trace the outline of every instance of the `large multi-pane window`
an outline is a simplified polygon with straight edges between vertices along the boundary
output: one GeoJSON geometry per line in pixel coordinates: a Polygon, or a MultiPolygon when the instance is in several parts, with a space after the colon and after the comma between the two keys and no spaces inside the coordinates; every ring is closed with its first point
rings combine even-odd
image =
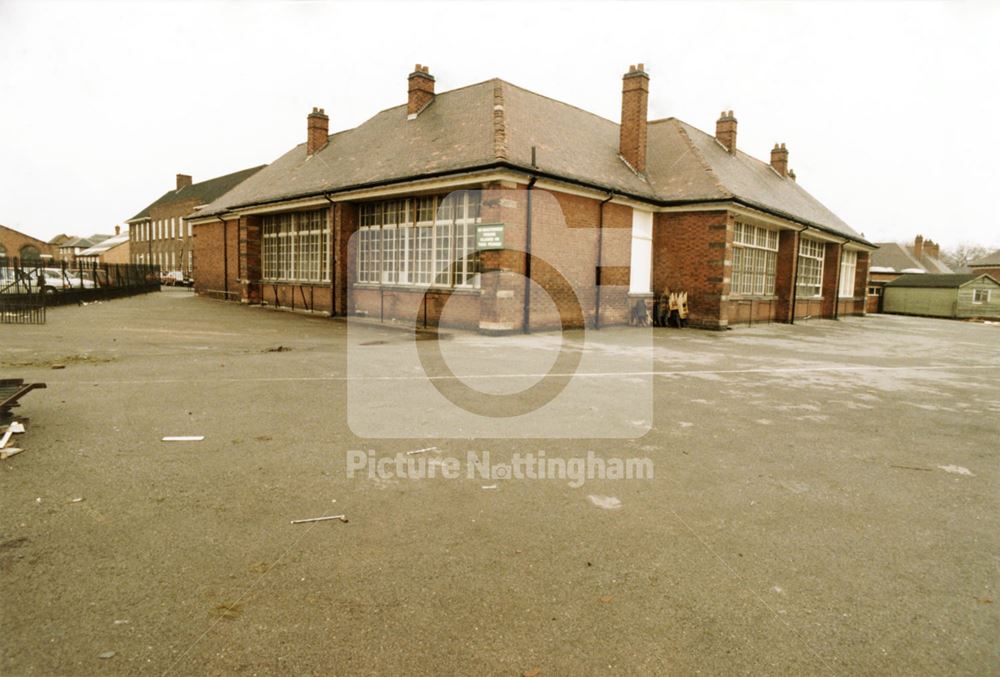
{"type": "Polygon", "coordinates": [[[460,191],[445,197],[424,197],[363,204],[360,209],[360,227],[358,235],[357,282],[396,285],[478,287],[479,259],[475,247],[476,227],[480,220],[480,191],[460,191]]]}
{"type": "Polygon", "coordinates": [[[732,283],[732,293],[740,295],[773,295],[775,290],[775,274],[778,246],[778,232],[754,225],[738,222],[734,224],[732,283]]]}
{"type": "Polygon", "coordinates": [[[329,252],[329,232],[326,210],[313,210],[303,212],[285,213],[264,216],[262,222],[262,278],[269,280],[320,282],[330,280],[329,252]]]}
{"type": "Polygon", "coordinates": [[[839,293],[839,297],[853,297],[854,295],[857,261],[857,251],[846,250],[842,253],[840,274],[839,293]]]}
{"type": "Polygon", "coordinates": [[[823,266],[825,253],[825,243],[803,237],[800,241],[798,260],[797,284],[799,297],[820,297],[822,293],[823,266]]]}

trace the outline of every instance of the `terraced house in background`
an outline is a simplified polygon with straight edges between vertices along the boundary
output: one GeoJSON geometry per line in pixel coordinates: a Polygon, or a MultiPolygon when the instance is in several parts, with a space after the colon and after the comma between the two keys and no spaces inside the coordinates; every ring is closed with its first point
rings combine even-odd
{"type": "Polygon", "coordinates": [[[796,180],[785,144],[775,144],[767,163],[742,152],[737,146],[737,121],[732,111],[722,112],[713,135],[675,118],[647,120],[649,77],[641,63],[623,75],[620,123],[495,79],[438,94],[429,68],[418,65],[408,77],[407,103],[380,112],[356,128],[329,134],[329,116],[317,107],[307,117],[306,140],[189,218],[195,237],[196,291],[335,314],[359,313],[384,319],[437,321],[447,306],[447,323],[492,332],[627,321],[638,299],[649,305],[665,290],[688,292],[691,324],[708,327],[864,313],[869,254],[875,247],[812,196],[796,180]],[[503,246],[484,248],[476,239],[487,225],[503,246]],[[569,283],[575,290],[572,308],[556,303],[569,283]],[[549,292],[533,294],[524,275],[549,292]]]}
{"type": "Polygon", "coordinates": [[[184,223],[183,218],[222,195],[262,168],[255,167],[194,184],[190,175],[176,174],[176,189],[171,189],[127,221],[129,228],[129,256],[132,263],[159,265],[162,271],[181,271],[186,279],[193,277],[194,259],[190,226],[184,223]]]}

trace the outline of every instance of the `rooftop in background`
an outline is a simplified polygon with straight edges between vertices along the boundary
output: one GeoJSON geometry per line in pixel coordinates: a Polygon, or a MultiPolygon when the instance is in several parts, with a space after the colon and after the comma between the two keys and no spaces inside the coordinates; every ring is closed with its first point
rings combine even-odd
{"type": "Polygon", "coordinates": [[[989,254],[971,261],[968,265],[970,268],[985,267],[1000,267],[1000,249],[999,249],[989,254]]]}
{"type": "Polygon", "coordinates": [[[977,279],[990,276],[982,274],[905,274],[886,284],[887,287],[935,288],[957,288],[977,279]]]}
{"type": "Polygon", "coordinates": [[[877,243],[879,248],[871,253],[871,273],[912,273],[949,274],[953,273],[950,267],[939,259],[939,246],[929,240],[925,242],[921,236],[917,236],[913,245],[903,245],[893,242],[877,243]]]}
{"type": "Polygon", "coordinates": [[[674,118],[647,122],[648,165],[645,173],[636,172],[623,160],[619,150],[620,124],[500,80],[495,79],[437,94],[417,115],[409,115],[406,104],[383,110],[355,128],[328,135],[326,145],[310,155],[306,143],[302,143],[198,213],[209,217],[235,208],[474,170],[512,168],[575,183],[660,205],[732,200],[863,242],[864,238],[808,193],[790,176],[783,176],[765,162],[740,151],[729,153],[714,137],[674,118]]]}
{"type": "Polygon", "coordinates": [[[205,205],[222,196],[249,177],[263,169],[267,165],[261,165],[197,183],[193,183],[170,190],[127,221],[127,223],[132,223],[149,217],[150,210],[155,207],[168,205],[172,203],[190,200],[195,200],[197,205],[205,205]]]}
{"type": "Polygon", "coordinates": [[[88,237],[80,237],[74,238],[70,236],[70,238],[59,245],[60,248],[88,248],[112,236],[109,234],[95,234],[88,237]]]}
{"type": "Polygon", "coordinates": [[[81,252],[78,256],[82,257],[91,256],[98,256],[119,245],[129,242],[129,232],[125,230],[116,235],[107,238],[81,252]]]}

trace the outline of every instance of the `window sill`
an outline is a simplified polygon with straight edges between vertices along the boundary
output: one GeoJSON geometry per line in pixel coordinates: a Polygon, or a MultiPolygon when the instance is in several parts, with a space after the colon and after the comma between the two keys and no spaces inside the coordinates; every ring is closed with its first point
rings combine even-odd
{"type": "Polygon", "coordinates": [[[288,279],[263,279],[259,281],[260,284],[281,285],[315,286],[327,287],[331,285],[331,280],[319,281],[293,280],[288,279]]]}
{"type": "Polygon", "coordinates": [[[353,288],[369,290],[379,290],[397,292],[423,293],[427,292],[436,293],[451,293],[471,295],[478,295],[482,292],[480,288],[466,287],[452,287],[432,285],[410,285],[388,284],[368,283],[354,282],[353,288]]]}
{"type": "Polygon", "coordinates": [[[754,295],[734,294],[730,294],[727,300],[734,301],[774,301],[778,300],[777,295],[754,295]]]}

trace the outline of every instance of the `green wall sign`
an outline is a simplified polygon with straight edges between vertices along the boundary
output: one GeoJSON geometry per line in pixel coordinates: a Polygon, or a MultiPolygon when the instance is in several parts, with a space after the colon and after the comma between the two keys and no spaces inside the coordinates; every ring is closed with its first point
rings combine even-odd
{"type": "Polygon", "coordinates": [[[476,248],[481,251],[488,250],[498,250],[504,248],[504,224],[482,224],[477,227],[476,236],[476,248]]]}

